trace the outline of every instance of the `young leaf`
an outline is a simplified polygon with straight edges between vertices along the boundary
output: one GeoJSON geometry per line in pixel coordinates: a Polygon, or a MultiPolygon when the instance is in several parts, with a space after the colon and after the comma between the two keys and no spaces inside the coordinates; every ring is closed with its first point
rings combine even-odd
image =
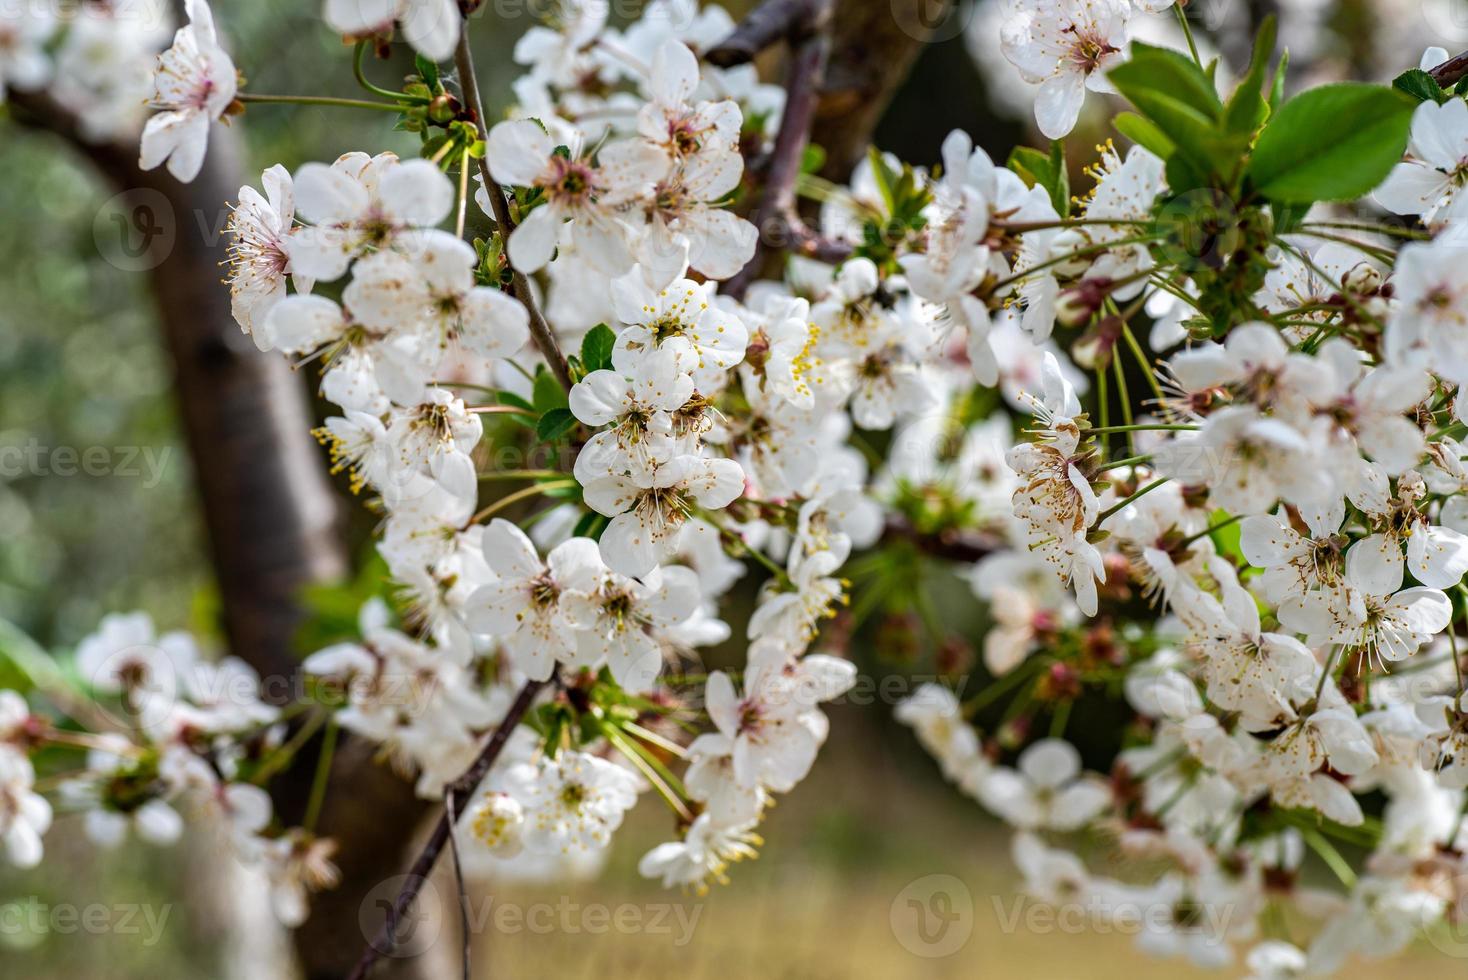
{"type": "Polygon", "coordinates": [[[1311,89],[1283,104],[1260,134],[1245,174],[1257,192],[1272,201],[1305,204],[1317,201],[1346,201],[1356,199],[1376,187],[1400,159],[1406,146],[1414,104],[1407,95],[1384,86],[1355,83],[1339,83],[1311,89]]]}
{"type": "Polygon", "coordinates": [[[553,409],[567,407],[568,401],[567,394],[556,379],[547,371],[542,370],[536,375],[533,387],[533,397],[534,409],[543,415],[553,409]]]}
{"type": "Polygon", "coordinates": [[[1269,112],[1269,104],[1265,101],[1264,86],[1265,74],[1274,46],[1277,34],[1275,16],[1266,17],[1256,37],[1249,69],[1229,100],[1225,112],[1225,125],[1231,132],[1251,134],[1265,121],[1269,112]]]}
{"type": "Polygon", "coordinates": [[[1442,102],[1449,96],[1431,74],[1419,68],[1406,71],[1395,78],[1392,84],[1394,88],[1403,92],[1420,102],[1430,101],[1442,102]]]}
{"type": "Polygon", "coordinates": [[[1282,52],[1271,83],[1268,103],[1271,115],[1278,110],[1284,99],[1284,87],[1289,61],[1289,52],[1286,50],[1282,52]]]}
{"type": "Polygon", "coordinates": [[[1150,151],[1155,155],[1165,160],[1171,157],[1175,149],[1174,145],[1152,122],[1133,112],[1123,112],[1114,117],[1113,126],[1126,138],[1150,151]]]}
{"type": "Polygon", "coordinates": [[[1217,119],[1222,110],[1222,104],[1209,77],[1190,58],[1171,50],[1134,41],[1131,59],[1111,70],[1108,76],[1130,100],[1134,92],[1151,91],[1167,95],[1171,99],[1192,109],[1205,118],[1217,119]]]}
{"type": "Polygon", "coordinates": [[[616,340],[616,334],[605,324],[598,324],[589,331],[583,339],[581,347],[581,359],[586,371],[590,372],[610,367],[612,351],[616,340]]]}
{"type": "Polygon", "coordinates": [[[568,408],[554,408],[544,413],[540,419],[536,429],[537,438],[543,442],[551,442],[563,436],[576,426],[577,420],[568,408]]]}
{"type": "Polygon", "coordinates": [[[1047,192],[1054,207],[1061,217],[1067,216],[1070,206],[1068,173],[1064,157],[1063,144],[1059,141],[1053,141],[1049,155],[1037,149],[1026,147],[1016,147],[1011,153],[1006,165],[1030,187],[1039,186],[1047,192]]]}

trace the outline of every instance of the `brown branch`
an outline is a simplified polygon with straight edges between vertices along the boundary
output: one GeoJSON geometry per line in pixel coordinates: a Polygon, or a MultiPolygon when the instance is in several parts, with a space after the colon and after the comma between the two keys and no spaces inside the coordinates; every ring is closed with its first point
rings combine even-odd
{"type": "Polygon", "coordinates": [[[1431,69],[1429,73],[1439,85],[1446,89],[1451,87],[1463,78],[1468,75],[1468,52],[1464,52],[1431,69]]]}
{"type": "MultiPolygon", "coordinates": [[[[723,287],[722,292],[737,299],[742,298],[750,283],[761,273],[765,263],[768,243],[786,249],[793,242],[812,243],[819,238],[806,228],[797,213],[796,187],[819,98],[819,89],[830,52],[830,24],[834,0],[802,0],[792,22],[803,25],[786,77],[786,101],[764,179],[762,198],[753,216],[758,233],[755,252],[744,268],[723,287]]],[[[757,9],[755,14],[777,4],[784,10],[787,0],[771,0],[770,4],[757,9]]],[[[784,36],[794,38],[788,28],[784,36]]]]}
{"type": "MultiPolygon", "coordinates": [[[[405,883],[387,914],[377,937],[369,943],[347,980],[363,980],[376,962],[395,948],[397,926],[417,897],[452,834],[453,822],[446,806],[427,842],[405,876],[405,883]]],[[[496,760],[522,717],[546,682],[529,680],[520,690],[505,716],[472,765],[445,790],[446,800],[472,797],[496,760]]]]}
{"type": "Polygon", "coordinates": [[[958,562],[971,563],[978,561],[1006,547],[1001,540],[990,535],[956,532],[946,532],[935,534],[920,532],[904,518],[891,515],[887,520],[882,540],[888,542],[905,541],[932,557],[958,562]]]}
{"type": "Polygon", "coordinates": [[[813,17],[817,5],[808,0],[767,0],[742,19],[728,37],[706,53],[706,60],[717,67],[728,68],[747,63],[764,50],[782,41],[788,41],[793,46],[799,43],[803,36],[820,29],[813,17]]]}
{"type": "MultiPolygon", "coordinates": [[[[525,275],[512,267],[512,294],[528,311],[531,336],[558,382],[568,391],[573,385],[568,366],[552,328],[541,312],[525,275]]],[[[465,19],[462,24],[459,41],[455,51],[455,62],[459,75],[461,94],[465,105],[473,115],[482,140],[487,140],[488,136],[476,72],[468,38],[469,21],[465,19]]],[[[480,158],[479,166],[485,189],[506,249],[510,235],[516,227],[502,188],[494,179],[484,158],[480,158]]]]}

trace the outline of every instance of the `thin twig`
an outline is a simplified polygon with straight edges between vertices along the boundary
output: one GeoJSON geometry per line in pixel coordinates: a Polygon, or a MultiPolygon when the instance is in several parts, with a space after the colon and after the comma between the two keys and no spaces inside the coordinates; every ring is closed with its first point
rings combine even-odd
{"type": "MultiPolygon", "coordinates": [[[[450,837],[453,826],[447,807],[426,843],[406,875],[403,886],[390,909],[376,938],[370,943],[349,975],[347,980],[363,980],[377,960],[395,948],[398,924],[416,899],[450,837]]],[[[474,762],[453,784],[446,788],[446,795],[472,797],[496,760],[522,717],[546,682],[542,681],[527,681],[520,690],[501,723],[474,762]]]]}
{"type": "MultiPolygon", "coordinates": [[[[573,385],[566,360],[552,329],[540,310],[524,274],[512,268],[512,294],[527,309],[531,336],[558,382],[569,392],[573,385]]],[[[455,52],[455,64],[458,70],[461,92],[464,103],[474,117],[481,139],[487,141],[488,135],[469,40],[468,21],[465,20],[455,52]]],[[[502,189],[490,173],[485,158],[479,158],[479,164],[484,186],[503,240],[506,244],[515,225],[502,189]]]]}

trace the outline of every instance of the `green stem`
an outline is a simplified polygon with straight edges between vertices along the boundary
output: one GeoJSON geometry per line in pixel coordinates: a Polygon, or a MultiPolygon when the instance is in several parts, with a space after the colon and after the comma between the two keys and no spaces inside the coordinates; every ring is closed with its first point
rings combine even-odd
{"type": "Polygon", "coordinates": [[[1174,10],[1188,46],[1190,54],[1196,65],[1200,68],[1204,67],[1185,12],[1181,4],[1174,4],[1174,10]]]}
{"type": "Polygon", "coordinates": [[[1314,827],[1299,827],[1299,831],[1303,840],[1322,860],[1338,878],[1347,889],[1353,888],[1356,882],[1356,876],[1349,864],[1334,846],[1314,827]]]}
{"type": "Polygon", "coordinates": [[[548,489],[575,486],[575,481],[571,479],[547,483],[539,483],[507,495],[491,504],[475,514],[470,520],[469,524],[476,524],[493,515],[499,513],[515,503],[539,495],[548,489]]]}
{"type": "Polygon", "coordinates": [[[1169,477],[1161,477],[1139,489],[1127,497],[1101,512],[1095,523],[1098,525],[1141,497],[1169,481],[1169,477]]]}
{"type": "Polygon", "coordinates": [[[1148,453],[1144,453],[1121,459],[1110,461],[1096,468],[1094,472],[1098,473],[1113,469],[1136,464],[1146,462],[1152,458],[1152,454],[1148,453]]]}
{"type": "Polygon", "coordinates": [[[358,108],[399,113],[404,111],[403,106],[371,101],[318,96],[270,95],[251,93],[240,93],[237,98],[243,103],[269,103],[328,106],[346,108],[358,108]]]}
{"type": "Polygon", "coordinates": [[[1178,547],[1185,547],[1198,540],[1230,525],[1242,519],[1243,515],[1234,515],[1185,538],[1179,543],[1178,547]]]}
{"type": "Polygon", "coordinates": [[[1123,323],[1123,337],[1145,375],[1152,392],[1159,403],[1165,399],[1153,367],[1146,357],[1128,323],[1123,323]]]}
{"type": "Polygon", "coordinates": [[[1125,425],[1095,427],[1085,430],[1091,434],[1107,432],[1158,431],[1197,431],[1199,426],[1191,424],[1140,423],[1125,425]]]}
{"type": "Polygon", "coordinates": [[[403,92],[396,92],[382,88],[373,84],[366,78],[363,65],[364,58],[369,42],[364,40],[357,43],[354,54],[354,76],[361,87],[373,94],[400,101],[410,101],[416,104],[427,104],[429,100],[423,97],[409,95],[403,92]]]}
{"type": "Polygon", "coordinates": [[[330,772],[339,730],[335,714],[328,721],[324,734],[303,825],[307,831],[314,832],[330,779],[330,772]]]}

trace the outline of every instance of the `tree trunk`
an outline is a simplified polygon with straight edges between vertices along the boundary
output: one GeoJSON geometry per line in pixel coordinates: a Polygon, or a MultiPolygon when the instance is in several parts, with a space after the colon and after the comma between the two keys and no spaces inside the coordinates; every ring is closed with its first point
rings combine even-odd
{"type": "MultiPolygon", "coordinates": [[[[292,641],[304,614],[298,599],[303,586],[344,576],[349,566],[339,530],[339,503],[325,474],[324,456],[310,435],[312,419],[305,391],[289,364],[279,354],[260,354],[231,317],[229,290],[219,281],[226,256],[225,223],[242,181],[237,132],[215,125],[204,168],[192,184],[180,184],[165,172],[138,170],[136,145],[90,144],[80,138],[68,113],[45,97],[12,92],[11,108],[20,122],[61,135],[94,164],[123,195],[119,203],[126,222],[143,235],[141,254],[128,254],[130,266],[149,271],[163,333],[175,365],[175,391],[196,478],[220,599],[223,629],[230,651],[260,672],[266,699],[283,704],[296,696],[298,657],[292,641]]],[[[307,980],[328,980],[346,975],[368,939],[357,913],[374,888],[404,867],[415,830],[426,809],[408,783],[373,761],[369,745],[344,737],[334,760],[331,788],[318,830],[339,843],[340,886],[316,897],[311,917],[294,935],[294,945],[307,980]]],[[[306,746],[297,763],[270,785],[279,815],[288,824],[301,820],[313,773],[314,745],[306,746]]],[[[420,975],[419,960],[398,960],[381,976],[405,978],[420,975]]]]}

